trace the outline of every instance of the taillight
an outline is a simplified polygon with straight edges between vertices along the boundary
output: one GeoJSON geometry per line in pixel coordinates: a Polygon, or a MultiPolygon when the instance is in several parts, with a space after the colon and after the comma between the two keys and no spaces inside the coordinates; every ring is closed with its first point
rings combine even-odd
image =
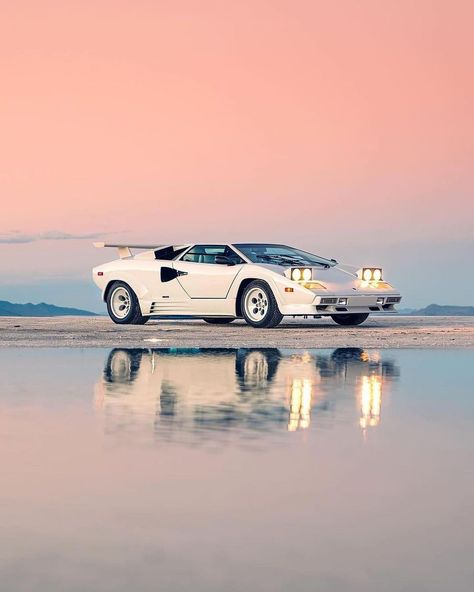
{"type": "Polygon", "coordinates": [[[104,274],[104,272],[102,271],[98,271],[97,274],[99,276],[103,276],[104,274]]]}

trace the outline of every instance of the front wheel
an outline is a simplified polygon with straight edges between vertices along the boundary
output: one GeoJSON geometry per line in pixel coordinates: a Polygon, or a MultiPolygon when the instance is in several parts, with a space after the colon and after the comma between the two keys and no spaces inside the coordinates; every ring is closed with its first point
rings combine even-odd
{"type": "Polygon", "coordinates": [[[250,325],[257,328],[272,328],[278,325],[281,321],[283,317],[278,308],[277,302],[271,289],[267,283],[261,280],[257,280],[251,282],[245,289],[242,295],[241,302],[241,306],[242,314],[246,322],[250,325]]]}
{"type": "Polygon", "coordinates": [[[228,324],[234,321],[236,319],[232,318],[220,318],[218,317],[214,318],[210,317],[208,318],[203,318],[203,319],[206,323],[219,325],[224,324],[228,324]]]}
{"type": "Polygon", "coordinates": [[[113,283],[108,291],[107,298],[107,307],[108,313],[113,322],[119,324],[132,324],[141,325],[146,323],[149,318],[142,315],[137,297],[135,293],[127,283],[120,281],[113,283]]]}
{"type": "Polygon", "coordinates": [[[332,315],[333,321],[340,325],[345,326],[354,326],[362,324],[368,317],[370,315],[367,313],[359,313],[361,314],[351,313],[353,314],[348,314],[332,315]]]}

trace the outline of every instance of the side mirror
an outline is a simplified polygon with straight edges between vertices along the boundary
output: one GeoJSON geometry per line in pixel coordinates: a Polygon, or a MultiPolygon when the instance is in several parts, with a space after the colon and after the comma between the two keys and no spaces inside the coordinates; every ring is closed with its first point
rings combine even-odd
{"type": "Polygon", "coordinates": [[[216,255],[215,258],[215,262],[216,264],[227,265],[231,266],[234,265],[234,262],[228,257],[224,255],[216,255]]]}

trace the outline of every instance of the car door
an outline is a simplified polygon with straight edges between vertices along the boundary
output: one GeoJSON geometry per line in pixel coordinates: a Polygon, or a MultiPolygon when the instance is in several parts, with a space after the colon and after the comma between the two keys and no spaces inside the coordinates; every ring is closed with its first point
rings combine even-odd
{"type": "Polygon", "coordinates": [[[194,245],[177,261],[173,261],[173,266],[178,272],[178,281],[189,296],[198,299],[222,299],[226,297],[234,280],[241,270],[244,262],[228,245],[194,245]],[[215,263],[217,254],[226,256],[232,261],[233,265],[215,263]]]}

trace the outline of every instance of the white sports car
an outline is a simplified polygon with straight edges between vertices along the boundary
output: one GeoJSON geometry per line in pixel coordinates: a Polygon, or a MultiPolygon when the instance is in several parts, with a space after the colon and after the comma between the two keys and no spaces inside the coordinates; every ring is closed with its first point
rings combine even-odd
{"type": "Polygon", "coordinates": [[[155,246],[94,243],[98,247],[117,247],[120,259],[93,268],[93,279],[100,288],[111,319],[117,324],[144,324],[152,317],[172,317],[199,318],[214,324],[225,324],[242,317],[250,326],[265,328],[278,326],[284,316],[320,317],[329,316],[340,325],[358,325],[365,321],[371,312],[395,312],[395,305],[402,301],[399,292],[385,281],[380,267],[349,267],[327,258],[284,245],[256,243],[222,244],[198,244],[155,246]],[[132,249],[145,250],[133,256],[132,249]]]}

